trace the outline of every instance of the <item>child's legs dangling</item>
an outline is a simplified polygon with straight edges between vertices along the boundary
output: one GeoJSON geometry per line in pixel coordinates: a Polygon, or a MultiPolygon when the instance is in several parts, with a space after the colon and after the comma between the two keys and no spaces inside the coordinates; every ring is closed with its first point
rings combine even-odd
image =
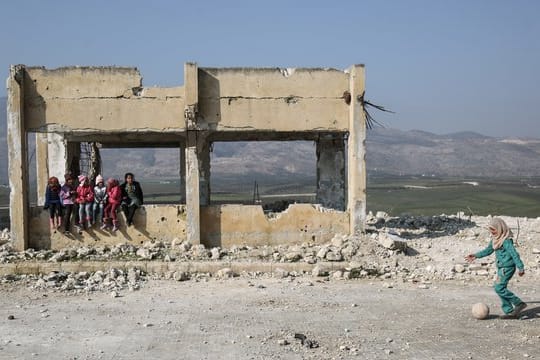
{"type": "Polygon", "coordinates": [[[508,314],[512,312],[514,308],[514,306],[522,303],[522,300],[514,294],[509,290],[507,289],[508,283],[516,271],[516,267],[502,267],[497,270],[498,279],[494,286],[495,291],[500,298],[502,303],[502,308],[504,313],[508,314]]]}
{"type": "Polygon", "coordinates": [[[119,204],[111,204],[110,215],[112,219],[113,227],[113,231],[114,231],[118,230],[118,226],[117,211],[119,204]]]}
{"type": "Polygon", "coordinates": [[[93,218],[92,213],[93,203],[88,203],[84,205],[85,209],[87,226],[90,227],[93,223],[93,218]]]}
{"type": "Polygon", "coordinates": [[[63,206],[60,204],[56,204],[56,223],[56,227],[57,229],[61,227],[62,223],[63,213],[63,206]]]}
{"type": "Polygon", "coordinates": [[[49,206],[49,217],[50,227],[51,231],[54,231],[55,227],[55,206],[56,205],[52,204],[50,205],[49,206]]]}
{"type": "Polygon", "coordinates": [[[71,204],[66,204],[65,206],[65,210],[66,210],[64,219],[65,231],[68,232],[70,231],[70,227],[71,217],[73,209],[73,205],[71,204]]]}
{"type": "Polygon", "coordinates": [[[86,207],[85,204],[79,204],[78,211],[78,223],[77,225],[82,227],[84,223],[86,217],[85,215],[85,211],[86,207]]]}

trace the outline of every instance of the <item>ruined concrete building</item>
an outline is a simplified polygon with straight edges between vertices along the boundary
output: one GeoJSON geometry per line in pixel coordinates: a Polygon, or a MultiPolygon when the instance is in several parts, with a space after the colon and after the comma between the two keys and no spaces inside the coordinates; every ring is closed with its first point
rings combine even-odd
{"type": "Polygon", "coordinates": [[[275,68],[203,68],[194,63],[186,63],[184,67],[184,85],[179,87],[143,87],[141,76],[136,68],[110,67],[68,67],[53,69],[20,65],[11,66],[8,81],[8,133],[11,230],[15,248],[59,248],[74,244],[113,244],[127,241],[139,243],[154,239],[170,241],[174,238],[208,246],[299,244],[304,242],[321,243],[330,240],[337,233],[348,234],[362,232],[365,218],[366,198],[365,139],[366,121],[363,109],[364,67],[356,64],[345,71],[316,68],[281,69],[275,68]],[[111,233],[95,229],[70,237],[49,230],[47,213],[41,210],[48,176],[62,176],[67,170],[78,171],[81,143],[97,142],[104,147],[176,147],[180,154],[181,203],[172,205],[145,204],[135,219],[135,226],[111,233]],[[212,204],[210,186],[210,149],[213,142],[234,141],[269,141],[309,140],[316,142],[317,178],[316,204],[294,204],[274,219],[266,217],[260,205],[212,204]],[[29,205],[29,174],[27,138],[35,133],[38,207],[29,205]]]}

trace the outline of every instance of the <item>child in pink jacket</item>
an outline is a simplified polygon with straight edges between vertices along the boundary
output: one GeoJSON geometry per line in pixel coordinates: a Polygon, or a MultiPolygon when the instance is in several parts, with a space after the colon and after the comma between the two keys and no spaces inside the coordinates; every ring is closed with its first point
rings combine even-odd
{"type": "Polygon", "coordinates": [[[118,180],[110,177],[107,181],[107,204],[104,211],[103,225],[101,227],[102,231],[110,227],[109,220],[111,218],[113,226],[112,230],[113,232],[118,230],[117,210],[120,205],[122,198],[122,192],[118,180]]]}

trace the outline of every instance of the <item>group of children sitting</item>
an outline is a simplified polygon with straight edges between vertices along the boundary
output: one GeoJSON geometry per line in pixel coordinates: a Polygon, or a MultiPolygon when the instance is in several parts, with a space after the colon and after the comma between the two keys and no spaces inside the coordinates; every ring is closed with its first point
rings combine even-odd
{"type": "Polygon", "coordinates": [[[110,229],[114,232],[119,229],[117,214],[118,208],[122,207],[126,215],[127,226],[132,226],[135,210],[143,204],[143,193],[140,184],[134,178],[133,173],[126,173],[122,185],[116,178],[109,178],[105,184],[102,175],[96,175],[93,187],[89,178],[82,174],[77,177],[78,185],[76,185],[74,176],[68,173],[64,176],[65,182],[61,187],[57,177],[50,177],[46,189],[44,209],[48,210],[51,231],[55,231],[64,225],[64,234],[70,234],[71,220],[73,215],[76,228],[79,233],[98,224],[101,230],[106,230],[110,229]]]}

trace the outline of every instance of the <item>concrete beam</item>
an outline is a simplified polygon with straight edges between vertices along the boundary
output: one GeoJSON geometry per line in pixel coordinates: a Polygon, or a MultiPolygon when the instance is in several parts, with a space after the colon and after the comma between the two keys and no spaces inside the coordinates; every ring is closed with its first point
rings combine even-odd
{"type": "Polygon", "coordinates": [[[344,95],[349,89],[348,76],[345,72],[332,69],[264,69],[245,68],[227,69],[201,68],[199,72],[199,95],[198,120],[199,128],[220,131],[319,131],[325,130],[344,131],[348,130],[348,109],[344,95]]]}

